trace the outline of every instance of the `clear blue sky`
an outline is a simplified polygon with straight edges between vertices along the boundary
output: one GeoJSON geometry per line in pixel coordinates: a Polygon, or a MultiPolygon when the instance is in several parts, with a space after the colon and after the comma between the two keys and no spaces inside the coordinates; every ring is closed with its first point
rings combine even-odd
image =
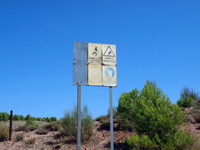
{"type": "MultiPolygon", "coordinates": [[[[116,44],[117,48],[117,59],[118,87],[113,88],[113,104],[117,107],[119,97],[122,92],[130,91],[135,88],[141,90],[147,80],[156,81],[157,84],[170,99],[174,104],[179,98],[181,89],[185,86],[200,92],[200,2],[197,0],[131,0],[127,1],[117,0],[113,1],[105,0],[86,0],[82,1],[52,0],[0,0],[0,112],[8,112],[13,109],[15,114],[20,114],[25,115],[30,114],[36,117],[48,117],[55,116],[59,118],[63,117],[65,111],[73,108],[77,101],[77,87],[72,85],[73,73],[73,41],[110,44],[116,44]]],[[[108,87],[90,87],[82,86],[82,106],[87,105],[91,114],[95,118],[101,115],[106,115],[109,107],[109,91],[108,87]]]]}

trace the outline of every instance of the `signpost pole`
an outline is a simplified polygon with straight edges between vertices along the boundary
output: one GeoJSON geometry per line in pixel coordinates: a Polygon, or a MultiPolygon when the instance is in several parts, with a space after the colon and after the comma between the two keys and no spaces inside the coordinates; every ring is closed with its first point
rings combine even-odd
{"type": "Polygon", "coordinates": [[[81,150],[81,85],[78,85],[77,88],[78,92],[77,97],[77,139],[78,137],[77,142],[77,150],[81,150]]]}
{"type": "Polygon", "coordinates": [[[112,99],[112,87],[109,87],[109,92],[110,106],[110,144],[111,150],[114,150],[114,144],[113,129],[113,114],[112,99]]]}

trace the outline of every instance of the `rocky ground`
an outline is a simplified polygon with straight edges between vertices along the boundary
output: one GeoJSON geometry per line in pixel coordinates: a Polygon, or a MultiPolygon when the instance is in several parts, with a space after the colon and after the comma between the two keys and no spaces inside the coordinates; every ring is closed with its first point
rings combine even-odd
{"type": "MultiPolygon", "coordinates": [[[[44,135],[40,135],[36,134],[36,131],[28,131],[30,132],[18,131],[20,132],[13,131],[12,136],[12,141],[8,141],[0,142],[0,150],[52,150],[56,149],[65,150],[76,150],[76,142],[71,141],[67,139],[57,138],[58,131],[49,132],[48,134],[44,135]],[[22,132],[25,136],[25,138],[21,141],[16,141],[16,136],[22,134],[22,132]],[[27,144],[27,141],[31,139],[32,140],[36,139],[34,144],[27,144]]],[[[82,143],[81,148],[83,150],[95,150],[110,149],[110,134],[109,130],[104,130],[99,128],[101,123],[95,120],[94,125],[94,129],[92,138],[86,143],[82,143]]],[[[115,149],[121,149],[122,145],[121,144],[125,139],[135,133],[131,132],[121,131],[114,131],[114,143],[115,149]]],[[[13,124],[14,131],[17,127],[22,126],[26,123],[25,122],[19,121],[14,121],[13,124]]],[[[9,127],[9,122],[0,122],[0,124],[5,124],[9,127]]],[[[40,126],[41,126],[48,123],[39,122],[40,126]]]]}
{"type": "MultiPolygon", "coordinates": [[[[14,121],[13,124],[13,128],[12,141],[8,141],[0,142],[0,150],[53,150],[57,149],[64,150],[76,150],[76,142],[71,141],[68,139],[58,138],[57,134],[58,135],[59,131],[54,131],[49,133],[45,135],[40,135],[36,134],[36,131],[31,131],[27,132],[21,131],[16,132],[15,129],[20,126],[22,126],[26,123],[22,121],[14,121]],[[17,136],[23,133],[26,137],[21,141],[16,141],[16,136],[17,136]],[[27,142],[29,140],[33,140],[36,141],[32,144],[31,144],[27,142]]],[[[94,126],[93,135],[91,139],[86,143],[82,143],[81,148],[83,150],[103,150],[101,149],[109,150],[110,148],[110,134],[109,130],[104,129],[100,129],[100,127],[101,123],[98,121],[94,121],[94,126]]],[[[133,132],[121,131],[114,131],[114,146],[116,150],[121,150],[122,148],[122,144],[126,138],[134,134],[133,132]]],[[[186,125],[182,127],[182,130],[188,130],[194,135],[198,137],[199,137],[200,133],[200,123],[199,123],[190,115],[189,114],[188,119],[190,123],[184,124],[186,125]]],[[[49,123],[43,122],[38,122],[40,126],[42,126],[49,123]]],[[[9,126],[9,122],[0,122],[0,124],[4,124],[8,126],[9,126]]],[[[184,110],[189,113],[192,111],[189,109],[184,110]]]]}

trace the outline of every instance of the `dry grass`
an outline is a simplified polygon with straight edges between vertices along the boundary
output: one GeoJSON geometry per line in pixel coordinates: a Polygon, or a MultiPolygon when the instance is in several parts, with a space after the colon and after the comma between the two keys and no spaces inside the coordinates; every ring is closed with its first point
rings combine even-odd
{"type": "Polygon", "coordinates": [[[0,125],[0,142],[3,141],[8,140],[9,134],[9,128],[4,125],[0,125]]]}
{"type": "Polygon", "coordinates": [[[28,145],[32,145],[35,144],[36,139],[34,138],[30,138],[32,139],[28,139],[25,143],[28,145]]]}
{"type": "Polygon", "coordinates": [[[48,130],[39,128],[39,129],[36,130],[36,134],[43,135],[47,134],[49,131],[48,130]]]}
{"type": "Polygon", "coordinates": [[[17,131],[15,132],[22,131],[29,132],[30,131],[34,131],[38,128],[34,126],[20,126],[14,130],[17,131]]]}
{"type": "Polygon", "coordinates": [[[23,141],[25,137],[24,133],[20,133],[22,134],[17,134],[15,138],[15,141],[23,141]]]}

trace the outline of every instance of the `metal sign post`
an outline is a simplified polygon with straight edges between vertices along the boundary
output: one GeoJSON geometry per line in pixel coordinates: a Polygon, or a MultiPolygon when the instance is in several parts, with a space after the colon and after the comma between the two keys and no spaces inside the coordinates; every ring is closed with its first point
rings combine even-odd
{"type": "Polygon", "coordinates": [[[77,150],[81,150],[81,85],[78,85],[77,88],[78,91],[77,94],[78,92],[77,97],[77,115],[78,117],[77,118],[77,123],[78,121],[77,125],[78,123],[77,128],[77,150]]]}
{"type": "Polygon", "coordinates": [[[113,114],[112,99],[112,87],[109,87],[109,92],[110,106],[110,144],[111,150],[114,150],[114,143],[113,128],[113,114]]]}

